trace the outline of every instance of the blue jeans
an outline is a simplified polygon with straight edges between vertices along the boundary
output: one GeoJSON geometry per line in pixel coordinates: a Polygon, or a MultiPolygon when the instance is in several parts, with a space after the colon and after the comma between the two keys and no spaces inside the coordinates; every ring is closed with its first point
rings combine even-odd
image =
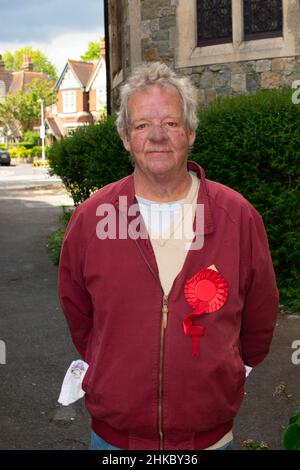
{"type": "Polygon", "coordinates": [[[93,431],[92,430],[91,437],[90,446],[89,450],[122,450],[110,444],[105,441],[93,431]]]}
{"type": "MultiPolygon", "coordinates": [[[[91,439],[90,446],[89,450],[123,450],[121,449],[113,446],[105,441],[93,431],[92,431],[91,435],[91,439]]],[[[230,442],[221,447],[215,450],[234,450],[233,441],[230,441],[230,442]]]]}
{"type": "Polygon", "coordinates": [[[231,441],[229,442],[223,446],[219,448],[215,449],[216,450],[234,450],[234,448],[233,441],[231,441]]]}

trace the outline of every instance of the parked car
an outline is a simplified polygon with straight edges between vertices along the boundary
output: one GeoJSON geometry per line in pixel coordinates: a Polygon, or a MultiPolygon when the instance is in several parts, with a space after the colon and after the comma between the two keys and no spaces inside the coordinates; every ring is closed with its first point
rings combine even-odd
{"type": "Polygon", "coordinates": [[[6,150],[0,150],[0,163],[1,165],[5,165],[9,166],[11,162],[11,158],[9,152],[6,150]]]}

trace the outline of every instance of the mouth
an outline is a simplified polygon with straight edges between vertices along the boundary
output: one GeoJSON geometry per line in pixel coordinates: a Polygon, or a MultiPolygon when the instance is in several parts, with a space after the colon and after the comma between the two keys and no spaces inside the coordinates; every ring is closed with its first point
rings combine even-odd
{"type": "Polygon", "coordinates": [[[168,154],[171,152],[168,150],[151,150],[146,152],[148,153],[146,154],[157,155],[155,154],[159,155],[164,154],[168,154]]]}

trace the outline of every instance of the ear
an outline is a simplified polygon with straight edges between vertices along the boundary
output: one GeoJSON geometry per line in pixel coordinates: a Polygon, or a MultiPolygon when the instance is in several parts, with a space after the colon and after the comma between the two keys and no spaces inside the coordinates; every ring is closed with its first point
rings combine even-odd
{"type": "Polygon", "coordinates": [[[124,134],[122,137],[122,141],[125,148],[130,154],[131,151],[131,146],[128,134],[124,134]]]}
{"type": "Polygon", "coordinates": [[[196,132],[194,131],[190,131],[188,136],[189,146],[192,146],[195,140],[196,136],[196,132]]]}

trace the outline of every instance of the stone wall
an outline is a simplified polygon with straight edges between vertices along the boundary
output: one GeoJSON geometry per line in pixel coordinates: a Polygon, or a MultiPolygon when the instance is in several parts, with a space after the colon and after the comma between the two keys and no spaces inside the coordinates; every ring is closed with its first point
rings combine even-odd
{"type": "MultiPolygon", "coordinates": [[[[225,96],[252,93],[259,89],[278,88],[286,85],[290,87],[294,80],[300,80],[300,55],[235,62],[229,62],[214,64],[177,68],[177,71],[181,74],[190,76],[192,81],[197,87],[199,91],[199,106],[206,106],[219,96],[225,96]]],[[[178,0],[134,0],[135,6],[140,5],[140,23],[139,34],[130,34],[131,21],[128,12],[128,0],[123,0],[122,48],[123,80],[127,78],[131,71],[132,66],[130,57],[130,49],[135,48],[140,51],[140,62],[161,60],[176,69],[176,47],[178,47],[178,22],[176,17],[178,0]]],[[[118,108],[118,90],[114,89],[112,94],[113,100],[113,110],[118,108]]],[[[137,23],[134,30],[137,31],[137,23]]]]}
{"type": "Polygon", "coordinates": [[[142,60],[145,61],[161,60],[167,63],[172,63],[174,62],[176,21],[176,1],[172,0],[157,0],[153,1],[149,0],[141,0],[141,26],[142,36],[141,40],[142,52],[142,60]]]}
{"type": "Polygon", "coordinates": [[[300,80],[300,56],[295,57],[268,59],[253,61],[236,62],[187,68],[178,70],[181,74],[190,76],[191,80],[199,90],[198,97],[200,106],[206,106],[220,96],[228,96],[253,93],[260,89],[279,88],[283,86],[291,86],[294,80],[300,80]]]}

